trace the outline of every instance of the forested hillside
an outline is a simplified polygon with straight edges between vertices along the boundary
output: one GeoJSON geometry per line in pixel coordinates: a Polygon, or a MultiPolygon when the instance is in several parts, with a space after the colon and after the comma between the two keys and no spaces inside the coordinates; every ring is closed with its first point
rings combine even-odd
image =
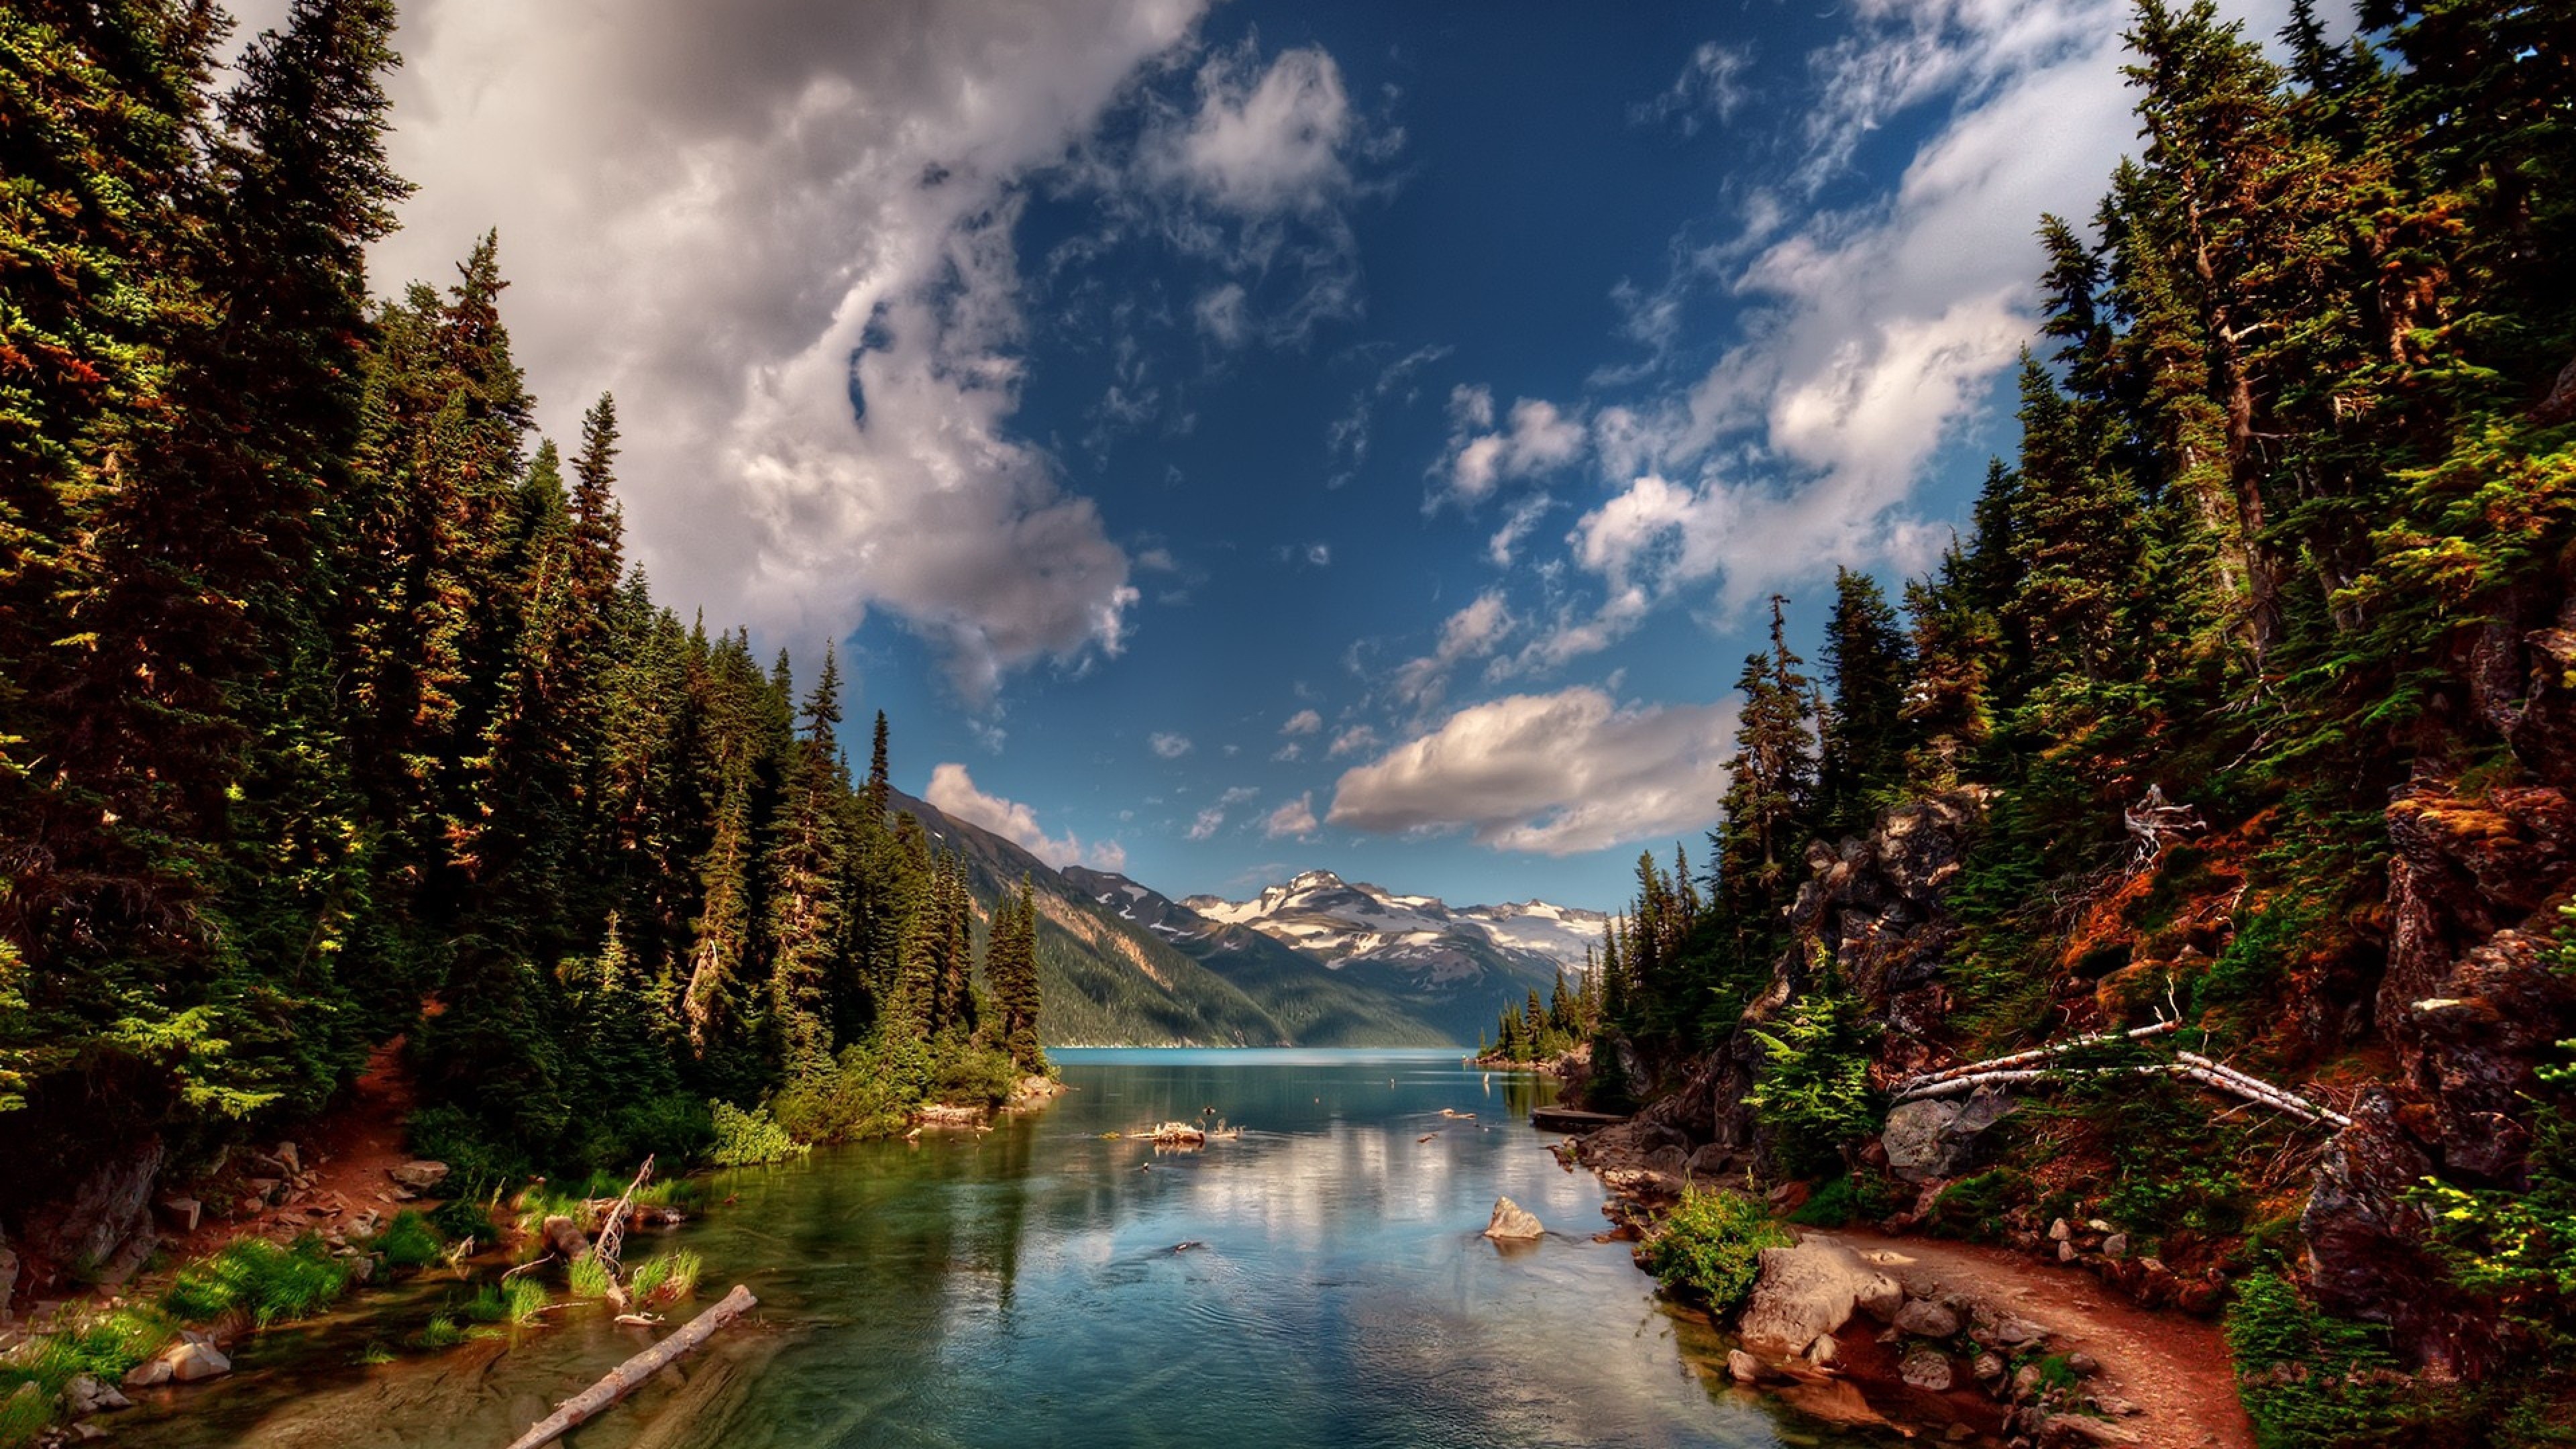
{"type": "Polygon", "coordinates": [[[1595,1095],[1675,1093],[1649,1117],[1821,1188],[1820,1214],[1855,1213],[2083,1256],[2040,1230],[2104,1220],[2125,1247],[2089,1262],[2138,1297],[2228,1311],[2248,1403],[2268,1444],[2562,1442],[2575,1415],[2576,1068],[2576,300],[2576,59],[2563,6],[2368,0],[2346,45],[2302,2],[2273,59],[2210,8],[2144,0],[2129,35],[2141,144],[2090,214],[2043,217],[2045,339],[2020,369],[2020,454],[1991,468],[1969,532],[1893,606],[1871,578],[1843,573],[1828,606],[1820,668],[1795,654],[1776,598],[1772,648],[1743,662],[1741,735],[1706,878],[1641,862],[1639,899],[1610,942],[1595,1095]],[[2042,1061],[1972,1115],[1923,1089],[1918,1073],[2161,1018],[2181,1030],[2042,1061]],[[2180,1051],[2289,1087],[2323,1113],[2304,1117],[2205,1092],[2180,1051]]]}
{"type": "Polygon", "coordinates": [[[747,633],[712,631],[661,606],[622,555],[615,404],[600,397],[569,456],[532,432],[533,400],[504,325],[502,246],[487,236],[447,282],[373,302],[363,258],[407,190],[383,157],[392,6],[379,0],[304,0],[214,88],[225,23],[211,6],[34,2],[0,15],[0,814],[0,1141],[19,1170],[0,1191],[0,1218],[73,1191],[105,1164],[178,1171],[246,1128],[320,1110],[379,1042],[404,1038],[424,1096],[414,1142],[471,1176],[630,1165],[648,1151],[702,1152],[715,1132],[709,1103],[778,1103],[805,1137],[866,1130],[920,1098],[993,1099],[1039,1071],[1040,958],[1063,954],[1019,883],[981,879],[895,805],[882,715],[863,778],[845,764],[836,662],[755,659],[747,633]]]}
{"type": "Polygon", "coordinates": [[[947,817],[926,803],[897,795],[898,806],[923,821],[940,847],[959,858],[970,890],[980,899],[1004,900],[1019,883],[1029,883],[1038,914],[1037,957],[1048,1041],[1062,1044],[1384,1046],[1447,1045],[1454,1039],[1409,1011],[1405,1002],[1360,983],[1342,980],[1313,959],[1245,931],[1265,952],[1238,940],[1219,945],[1190,938],[1169,938],[1101,900],[1096,884],[1112,878],[1078,867],[1054,870],[1023,849],[973,825],[947,817]]]}

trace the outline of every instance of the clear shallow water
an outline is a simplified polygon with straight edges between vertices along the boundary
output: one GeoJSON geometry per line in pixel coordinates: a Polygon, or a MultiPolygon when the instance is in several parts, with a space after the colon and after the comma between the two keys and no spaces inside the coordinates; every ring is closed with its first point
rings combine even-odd
{"type": "MultiPolygon", "coordinates": [[[[1866,1441],[1810,1425],[1722,1382],[1723,1345],[1705,1326],[1659,1308],[1622,1243],[1594,1244],[1602,1192],[1591,1175],[1562,1170],[1525,1118],[1552,1085],[1461,1067],[1454,1053],[1102,1050],[1058,1052],[1069,1095],[991,1129],[819,1152],[801,1163],[725,1174],[716,1187],[735,1201],[660,1241],[704,1254],[701,1305],[741,1281],[762,1298],[761,1326],[737,1329],[566,1442],[583,1449],[809,1446],[1116,1446],[1851,1445],[1866,1441]],[[1246,1133],[1187,1153],[1102,1136],[1212,1109],[1246,1133]],[[1479,1237],[1496,1195],[1511,1195],[1551,1229],[1538,1244],[1505,1250],[1479,1237]]],[[[124,1415],[117,1440],[144,1446],[499,1445],[648,1341],[587,1306],[553,1314],[554,1326],[374,1367],[355,1361],[369,1339],[399,1343],[449,1289],[428,1283],[306,1332],[260,1339],[239,1357],[236,1381],[124,1415]]]]}

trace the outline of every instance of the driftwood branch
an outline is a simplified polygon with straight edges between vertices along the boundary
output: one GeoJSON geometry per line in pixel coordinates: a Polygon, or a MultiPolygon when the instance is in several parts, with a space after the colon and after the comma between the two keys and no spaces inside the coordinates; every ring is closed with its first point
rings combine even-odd
{"type": "Polygon", "coordinates": [[[1986,1085],[2013,1085],[2086,1074],[2173,1075],[2308,1122],[2347,1128],[2353,1124],[2348,1115],[2201,1055],[2183,1050],[2170,1063],[2084,1068],[2045,1065],[2052,1058],[2084,1046],[2157,1035],[2177,1029],[2181,1023],[2170,1020],[2122,1033],[2101,1033],[1915,1078],[1894,1090],[1892,1104],[1961,1094],[1986,1085]]]}
{"type": "Polygon", "coordinates": [[[615,1271],[622,1267],[621,1258],[623,1222],[632,1207],[635,1197],[652,1173],[655,1161],[655,1156],[649,1153],[628,1188],[608,1211],[592,1251],[615,1271]]]}
{"type": "Polygon", "coordinates": [[[1941,1095],[1921,1093],[1920,1088],[1998,1069],[2007,1069],[2047,1060],[2088,1046],[2130,1040],[2138,1040],[2179,1030],[2180,1019],[2168,1019],[2128,1031],[2095,1033],[2005,1056],[1915,1076],[1895,1089],[1900,1099],[1917,1095],[1941,1095]]]}
{"type": "Polygon", "coordinates": [[[758,1303],[746,1286],[736,1285],[726,1297],[704,1311],[679,1330],[615,1368],[593,1386],[561,1404],[557,1410],[511,1443],[508,1449],[538,1449],[615,1404],[668,1365],[700,1346],[717,1331],[758,1303]]]}

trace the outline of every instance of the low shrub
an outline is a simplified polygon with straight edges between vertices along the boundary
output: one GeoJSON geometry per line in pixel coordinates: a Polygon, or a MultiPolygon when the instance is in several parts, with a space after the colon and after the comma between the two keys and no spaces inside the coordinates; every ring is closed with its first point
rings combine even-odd
{"type": "Polygon", "coordinates": [[[801,1153],[806,1149],[773,1119],[765,1106],[746,1112],[719,1099],[711,1104],[716,1133],[709,1160],[720,1166],[746,1166],[778,1161],[801,1153]]]}
{"type": "Polygon", "coordinates": [[[1689,1191],[1665,1219],[1660,1234],[1646,1247],[1646,1265],[1667,1290],[1702,1300],[1718,1315],[1730,1314],[1748,1298],[1759,1272],[1759,1255],[1764,1248],[1793,1246],[1795,1237],[1761,1203],[1736,1193],[1689,1191]]]}
{"type": "Polygon", "coordinates": [[[450,1241],[460,1242],[470,1239],[479,1244],[489,1244],[497,1241],[501,1234],[486,1206],[473,1200],[460,1198],[440,1204],[428,1214],[428,1223],[450,1241]]]}
{"type": "Polygon", "coordinates": [[[1817,1188],[1805,1203],[1789,1214],[1788,1221],[1801,1225],[1830,1229],[1846,1226],[1857,1214],[1857,1193],[1849,1176],[1831,1178],[1817,1188]]]}
{"type": "Polygon", "coordinates": [[[468,1335],[449,1315],[434,1315],[418,1334],[417,1341],[422,1348],[430,1350],[442,1350],[463,1343],[468,1335]]]}

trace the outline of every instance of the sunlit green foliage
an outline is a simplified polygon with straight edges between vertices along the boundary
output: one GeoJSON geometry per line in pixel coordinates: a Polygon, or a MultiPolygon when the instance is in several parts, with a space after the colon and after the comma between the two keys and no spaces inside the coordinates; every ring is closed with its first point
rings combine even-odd
{"type": "Polygon", "coordinates": [[[1767,1248],[1792,1246],[1796,1238],[1758,1201],[1732,1192],[1692,1190],[1664,1217],[1659,1234],[1645,1246],[1645,1264],[1670,1291],[1694,1297],[1720,1316],[1734,1312],[1750,1294],[1760,1270],[1760,1253],[1767,1248]]]}

